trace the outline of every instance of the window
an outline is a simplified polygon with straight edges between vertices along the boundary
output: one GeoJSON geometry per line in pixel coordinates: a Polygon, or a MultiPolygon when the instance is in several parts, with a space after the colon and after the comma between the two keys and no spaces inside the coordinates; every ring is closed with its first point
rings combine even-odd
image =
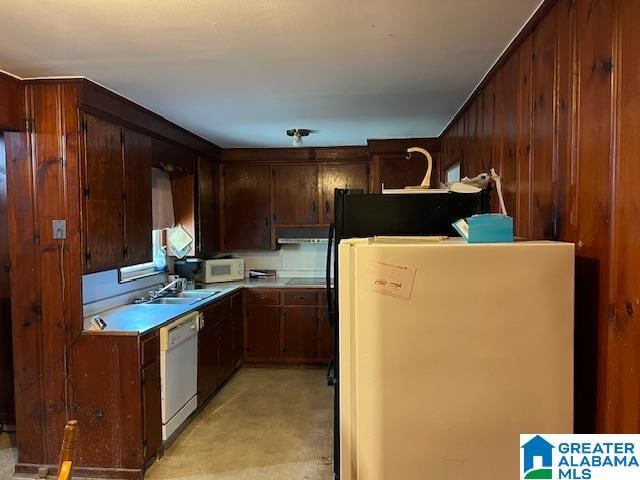
{"type": "Polygon", "coordinates": [[[446,181],[447,183],[454,182],[459,182],[461,173],[460,162],[457,162],[446,170],[446,181]]]}
{"type": "Polygon", "coordinates": [[[119,268],[119,274],[121,283],[156,274],[166,271],[166,254],[162,230],[153,230],[152,233],[153,257],[153,261],[135,265],[119,268]]]}

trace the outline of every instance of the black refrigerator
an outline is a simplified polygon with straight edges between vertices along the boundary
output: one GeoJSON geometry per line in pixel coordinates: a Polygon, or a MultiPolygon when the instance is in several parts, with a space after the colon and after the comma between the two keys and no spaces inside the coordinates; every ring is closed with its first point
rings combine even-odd
{"type": "Polygon", "coordinates": [[[340,381],[339,346],[339,324],[340,318],[338,306],[338,251],[337,246],[342,239],[380,235],[416,236],[435,235],[459,236],[451,224],[461,218],[489,211],[489,197],[486,191],[475,194],[445,193],[371,194],[365,194],[362,190],[336,189],[334,195],[334,223],[330,226],[328,243],[326,273],[327,303],[329,320],[334,329],[334,343],[335,353],[329,365],[327,375],[327,384],[334,389],[334,478],[339,480],[340,462],[340,421],[339,398],[340,381]]]}

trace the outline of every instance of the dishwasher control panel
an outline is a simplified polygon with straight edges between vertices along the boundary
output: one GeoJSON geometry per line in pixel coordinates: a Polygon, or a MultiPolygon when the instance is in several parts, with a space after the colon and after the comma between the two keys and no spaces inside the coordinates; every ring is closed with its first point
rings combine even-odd
{"type": "Polygon", "coordinates": [[[165,351],[174,347],[183,341],[198,333],[199,327],[199,316],[198,312],[194,312],[183,317],[160,329],[160,344],[161,350],[165,351]]]}

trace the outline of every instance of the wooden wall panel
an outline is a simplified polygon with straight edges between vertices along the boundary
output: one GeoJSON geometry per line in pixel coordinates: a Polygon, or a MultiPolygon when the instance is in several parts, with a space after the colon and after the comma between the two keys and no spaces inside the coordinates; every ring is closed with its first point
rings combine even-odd
{"type": "Polygon", "coordinates": [[[518,98],[517,139],[517,181],[518,185],[517,204],[515,214],[515,234],[520,237],[525,238],[529,237],[530,227],[531,184],[532,132],[533,91],[532,86],[533,51],[532,37],[527,37],[518,50],[517,54],[518,62],[517,94],[518,98]]]}
{"type": "Polygon", "coordinates": [[[46,449],[46,434],[44,392],[44,386],[39,380],[43,367],[42,350],[41,346],[42,326],[41,289],[38,262],[38,249],[34,217],[35,205],[33,182],[34,171],[30,157],[31,137],[23,133],[5,133],[5,142],[7,155],[9,239],[11,248],[10,250],[12,298],[12,314],[14,359],[19,359],[20,368],[14,370],[14,377],[16,404],[16,421],[20,426],[17,438],[19,461],[27,463],[37,463],[44,457],[46,449]],[[14,294],[20,288],[20,295],[14,294]],[[19,224],[20,228],[11,228],[19,224]]]}
{"type": "Polygon", "coordinates": [[[576,385],[576,431],[629,432],[640,430],[640,332],[633,320],[639,303],[637,291],[640,287],[637,252],[640,236],[636,220],[640,206],[634,186],[639,182],[637,127],[640,105],[636,87],[640,79],[640,44],[635,25],[640,17],[640,7],[631,0],[550,0],[545,2],[443,133],[444,152],[443,165],[448,165],[456,155],[462,158],[464,174],[475,175],[485,167],[500,165],[508,208],[514,217],[517,235],[532,239],[555,239],[576,242],[576,385]],[[461,130],[463,134],[462,149],[455,146],[461,130]],[[494,139],[492,149],[486,144],[490,136],[494,139]],[[492,121],[490,100],[494,91],[492,121]],[[478,123],[478,112],[482,112],[482,123],[478,123]]]}
{"type": "MultiPolygon", "coordinates": [[[[613,22],[613,0],[599,0],[597,1],[576,3],[576,28],[579,33],[576,44],[578,88],[576,95],[576,139],[577,159],[575,203],[573,214],[576,227],[575,235],[577,260],[578,286],[585,292],[577,306],[576,324],[578,329],[591,329],[595,337],[598,356],[606,359],[609,302],[608,289],[610,262],[611,159],[612,121],[612,71],[611,67],[613,22]],[[597,295],[587,295],[587,292],[601,292],[597,295]]],[[[607,369],[606,364],[598,366],[600,381],[606,386],[607,369]]],[[[603,391],[600,397],[600,402],[608,402],[603,391]]]]}
{"type": "Polygon", "coordinates": [[[48,84],[40,86],[31,85],[26,88],[27,115],[33,119],[33,130],[27,133],[5,133],[8,173],[9,225],[14,356],[16,367],[15,375],[19,460],[21,464],[56,464],[62,432],[67,416],[74,414],[71,399],[73,386],[68,379],[69,366],[68,349],[82,328],[80,229],[80,202],[77,109],[66,106],[67,99],[72,107],[78,97],[74,84],[48,84]],[[52,219],[67,219],[67,238],[64,242],[53,240],[52,219]]]}
{"type": "Polygon", "coordinates": [[[533,33],[533,73],[532,80],[533,96],[532,135],[532,155],[530,187],[530,196],[531,202],[529,214],[530,220],[530,228],[529,235],[534,238],[553,239],[555,231],[555,214],[553,202],[552,186],[554,178],[553,171],[554,156],[553,152],[555,97],[555,65],[557,9],[552,9],[542,20],[533,33]]]}
{"type": "Polygon", "coordinates": [[[613,191],[613,262],[611,292],[612,298],[608,351],[610,359],[607,398],[610,406],[605,425],[607,431],[637,433],[640,429],[640,326],[638,319],[640,312],[640,229],[638,222],[640,215],[640,195],[637,188],[640,183],[640,138],[638,134],[638,120],[640,116],[640,96],[638,92],[640,81],[640,37],[637,23],[640,18],[640,3],[635,0],[625,0],[618,2],[619,10],[616,17],[616,44],[614,62],[615,73],[618,77],[615,103],[619,135],[616,139],[617,155],[613,191]]]}
{"type": "Polygon", "coordinates": [[[516,213],[518,187],[517,180],[518,165],[517,161],[518,137],[517,121],[518,115],[518,99],[517,92],[518,70],[518,55],[510,58],[505,65],[502,76],[502,85],[499,91],[502,97],[502,134],[501,138],[502,160],[498,171],[502,178],[503,193],[506,209],[511,215],[516,213]]]}

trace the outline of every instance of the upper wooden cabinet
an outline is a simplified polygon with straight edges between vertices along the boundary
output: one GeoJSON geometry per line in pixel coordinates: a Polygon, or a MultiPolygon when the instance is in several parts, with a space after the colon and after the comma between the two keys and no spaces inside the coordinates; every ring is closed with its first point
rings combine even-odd
{"type": "Polygon", "coordinates": [[[271,210],[271,167],[261,165],[227,165],[223,166],[223,199],[221,224],[222,228],[223,249],[228,250],[261,249],[272,249],[271,210]]]}
{"type": "Polygon", "coordinates": [[[369,186],[370,182],[369,178],[370,172],[369,163],[355,163],[351,164],[323,164],[320,168],[320,176],[321,216],[320,224],[328,224],[333,222],[334,208],[334,190],[337,188],[343,188],[362,189],[365,193],[369,193],[369,186]]]}
{"type": "Polygon", "coordinates": [[[84,273],[92,272],[152,261],[151,160],[151,142],[149,137],[85,113],[83,120],[83,143],[84,147],[83,172],[84,203],[83,210],[84,273]]]}
{"type": "Polygon", "coordinates": [[[152,160],[151,151],[151,137],[123,128],[123,164],[125,195],[124,223],[125,227],[125,262],[129,264],[138,264],[152,261],[153,257],[151,235],[152,227],[152,199],[151,164],[152,160]]]}
{"type": "Polygon", "coordinates": [[[83,210],[84,271],[88,272],[114,268],[123,264],[125,251],[124,224],[124,206],[123,197],[124,193],[123,172],[122,139],[120,126],[111,123],[90,115],[85,115],[83,124],[84,138],[84,160],[83,171],[84,201],[83,210]]]}
{"type": "Polygon", "coordinates": [[[198,255],[206,257],[212,255],[220,249],[219,240],[219,210],[218,206],[219,198],[219,165],[210,159],[198,157],[197,164],[196,175],[198,188],[197,189],[197,202],[196,215],[197,221],[196,229],[197,235],[196,242],[198,255]]]}
{"type": "Polygon", "coordinates": [[[15,78],[0,72],[0,130],[21,131],[25,129],[25,115],[24,88],[21,81],[15,78]]]}
{"type": "Polygon", "coordinates": [[[308,225],[315,225],[319,223],[318,167],[319,165],[282,165],[272,167],[273,178],[274,206],[273,220],[276,225],[291,225],[295,226],[308,225]]]}
{"type": "MultiPolygon", "coordinates": [[[[325,226],[333,221],[334,188],[355,188],[370,192],[370,170],[368,161],[355,159],[349,162],[324,162],[263,164],[251,163],[225,163],[220,183],[222,190],[222,250],[265,249],[274,249],[275,227],[312,227],[325,226]]],[[[207,208],[201,198],[201,206],[203,213],[207,208]]]]}

